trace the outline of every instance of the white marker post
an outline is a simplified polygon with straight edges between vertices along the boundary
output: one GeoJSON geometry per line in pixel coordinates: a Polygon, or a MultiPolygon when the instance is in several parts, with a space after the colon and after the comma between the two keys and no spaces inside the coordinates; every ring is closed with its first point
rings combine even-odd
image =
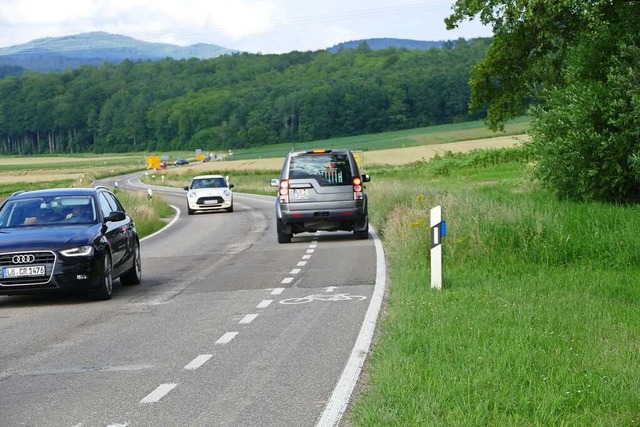
{"type": "Polygon", "coordinates": [[[437,206],[431,209],[430,214],[431,240],[431,249],[430,253],[431,263],[431,288],[435,288],[439,290],[442,288],[442,239],[446,233],[446,226],[441,217],[441,206],[437,206]]]}

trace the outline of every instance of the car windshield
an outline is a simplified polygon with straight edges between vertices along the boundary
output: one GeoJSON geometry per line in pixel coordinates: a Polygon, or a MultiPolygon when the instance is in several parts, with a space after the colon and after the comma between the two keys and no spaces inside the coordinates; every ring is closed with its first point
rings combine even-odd
{"type": "Polygon", "coordinates": [[[30,198],[10,200],[5,203],[0,211],[0,228],[9,228],[29,226],[56,226],[72,224],[90,224],[96,222],[96,211],[93,198],[89,196],[55,196],[44,198],[30,198]]]}
{"type": "Polygon", "coordinates": [[[316,179],[320,185],[350,185],[352,181],[352,177],[350,171],[348,157],[344,154],[333,153],[329,154],[312,154],[296,156],[291,158],[290,167],[289,178],[294,179],[311,178],[316,179]]]}
{"type": "Polygon", "coordinates": [[[193,180],[191,187],[192,189],[205,188],[224,188],[228,186],[225,179],[221,177],[215,177],[213,178],[197,178],[193,180]]]}

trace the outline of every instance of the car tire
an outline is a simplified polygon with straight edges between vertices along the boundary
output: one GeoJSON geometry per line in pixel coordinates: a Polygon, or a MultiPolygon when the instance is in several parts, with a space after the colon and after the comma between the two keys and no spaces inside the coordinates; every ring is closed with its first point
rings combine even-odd
{"type": "Polygon", "coordinates": [[[188,215],[193,215],[195,211],[194,210],[187,206],[187,211],[188,215]]]}
{"type": "Polygon", "coordinates": [[[354,235],[355,239],[360,240],[364,240],[368,239],[369,235],[369,231],[367,230],[364,230],[360,231],[354,231],[354,235]]]}
{"type": "Polygon", "coordinates": [[[97,290],[93,294],[94,300],[107,300],[111,299],[112,295],[113,287],[112,268],[111,259],[109,254],[105,254],[99,276],[100,278],[100,282],[97,290]]]}
{"type": "Polygon", "coordinates": [[[368,221],[368,214],[364,219],[365,228],[362,230],[354,230],[354,235],[355,239],[360,240],[364,240],[368,239],[369,235],[368,226],[369,226],[368,221]]]}
{"type": "Polygon", "coordinates": [[[120,281],[123,286],[133,286],[141,284],[141,273],[142,275],[141,264],[140,247],[137,241],[134,243],[133,258],[133,264],[131,268],[124,274],[120,277],[120,281]]]}
{"type": "Polygon", "coordinates": [[[292,239],[292,234],[282,233],[277,233],[278,243],[282,244],[286,243],[290,243],[292,239]]]}
{"type": "Polygon", "coordinates": [[[226,211],[231,213],[232,212],[234,211],[233,202],[230,207],[226,208],[226,211]]]}

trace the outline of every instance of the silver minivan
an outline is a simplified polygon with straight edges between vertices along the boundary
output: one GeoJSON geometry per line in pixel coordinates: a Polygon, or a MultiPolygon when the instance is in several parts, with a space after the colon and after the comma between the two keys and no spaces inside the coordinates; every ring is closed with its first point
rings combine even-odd
{"type": "Polygon", "coordinates": [[[279,243],[290,243],[294,234],[306,232],[327,231],[353,231],[355,239],[368,239],[368,202],[363,183],[371,181],[369,175],[361,175],[354,155],[350,150],[340,149],[321,149],[323,150],[297,151],[288,153],[285,159],[279,180],[272,180],[271,185],[279,188],[276,203],[276,229],[279,243]]]}

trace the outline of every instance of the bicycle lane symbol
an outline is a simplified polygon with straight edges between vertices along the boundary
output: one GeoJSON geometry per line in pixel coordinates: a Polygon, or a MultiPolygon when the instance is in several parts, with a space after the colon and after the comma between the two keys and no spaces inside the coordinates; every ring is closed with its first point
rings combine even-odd
{"type": "Polygon", "coordinates": [[[295,298],[291,298],[280,301],[281,304],[302,304],[309,303],[313,301],[349,301],[364,300],[368,297],[359,295],[351,295],[347,293],[343,293],[339,294],[314,294],[303,297],[295,298]]]}

